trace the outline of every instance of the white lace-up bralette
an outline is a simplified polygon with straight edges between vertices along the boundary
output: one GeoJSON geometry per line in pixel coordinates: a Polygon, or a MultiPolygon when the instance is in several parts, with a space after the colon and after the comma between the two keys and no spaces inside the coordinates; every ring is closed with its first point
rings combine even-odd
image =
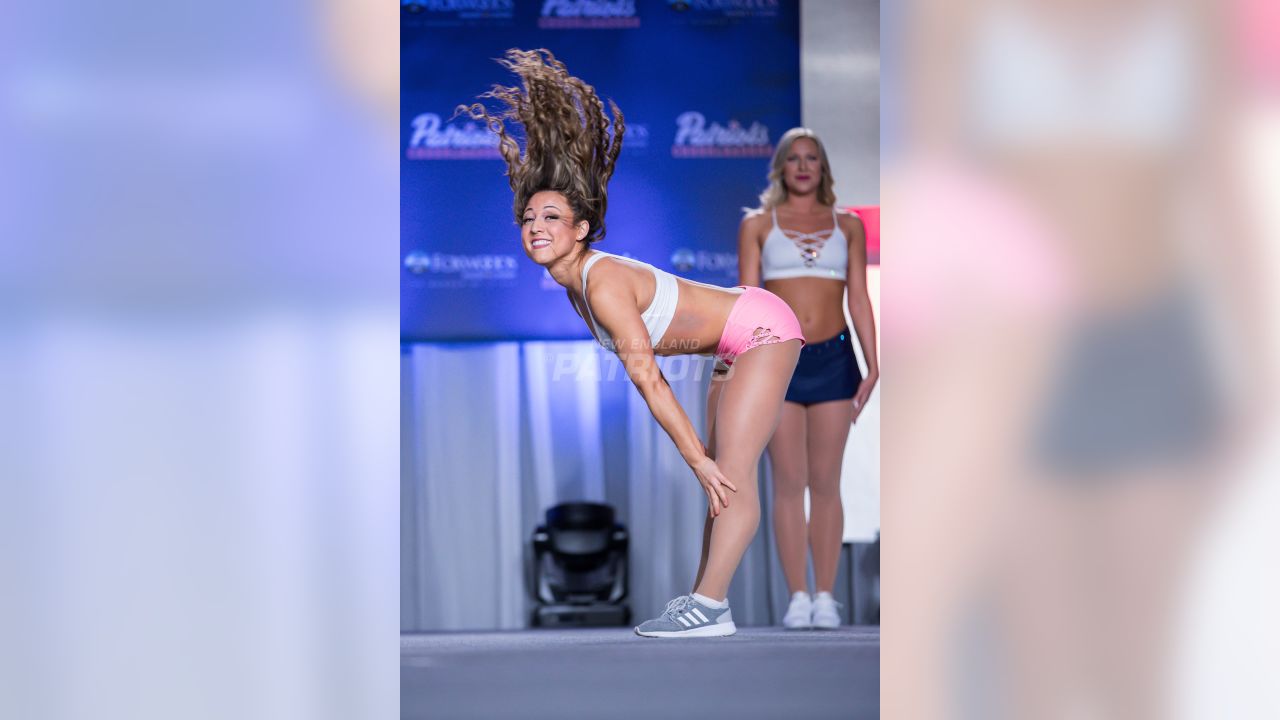
{"type": "Polygon", "coordinates": [[[762,281],[801,277],[815,277],[845,280],[847,275],[848,253],[848,240],[840,229],[834,206],[832,210],[833,224],[832,229],[809,233],[804,233],[780,228],[777,221],[776,208],[773,212],[773,226],[764,243],[762,250],[762,281]]]}

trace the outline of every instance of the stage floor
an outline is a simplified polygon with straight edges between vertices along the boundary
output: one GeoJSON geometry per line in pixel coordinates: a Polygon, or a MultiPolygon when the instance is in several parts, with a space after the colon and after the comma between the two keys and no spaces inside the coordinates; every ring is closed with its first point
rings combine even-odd
{"type": "Polygon", "coordinates": [[[628,629],[535,630],[512,632],[459,632],[401,635],[401,718],[477,718],[641,718],[648,719],[733,717],[771,719],[876,718],[879,710],[879,627],[844,627],[833,631],[785,631],[779,628],[741,628],[736,635],[725,638],[668,640],[641,638],[628,629]]]}

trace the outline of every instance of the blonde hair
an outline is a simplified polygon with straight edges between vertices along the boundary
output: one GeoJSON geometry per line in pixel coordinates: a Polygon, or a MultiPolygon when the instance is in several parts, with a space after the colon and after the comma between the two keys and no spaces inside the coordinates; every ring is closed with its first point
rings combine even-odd
{"type": "Polygon", "coordinates": [[[486,123],[487,127],[499,136],[499,151],[507,165],[507,175],[514,194],[514,214],[518,225],[531,195],[544,190],[558,191],[566,197],[577,221],[586,220],[590,226],[584,241],[596,242],[604,238],[607,203],[607,184],[613,174],[625,131],[624,116],[611,99],[612,125],[593,87],[568,73],[565,65],[545,49],[529,51],[510,49],[498,63],[520,77],[524,88],[497,85],[478,97],[496,99],[506,107],[492,115],[482,103],[458,106],[455,116],[461,112],[486,123]],[[508,131],[507,122],[523,125],[525,138],[524,153],[508,131]]]}
{"type": "Polygon", "coordinates": [[[808,138],[816,144],[821,166],[821,175],[816,193],[817,201],[823,205],[835,205],[836,199],[833,189],[834,183],[827,154],[823,144],[814,131],[807,128],[793,128],[784,133],[778,143],[772,159],[768,178],[769,184],[759,197],[761,211],[770,211],[786,200],[789,194],[784,181],[784,170],[787,157],[795,141],[801,138],[808,138]]]}

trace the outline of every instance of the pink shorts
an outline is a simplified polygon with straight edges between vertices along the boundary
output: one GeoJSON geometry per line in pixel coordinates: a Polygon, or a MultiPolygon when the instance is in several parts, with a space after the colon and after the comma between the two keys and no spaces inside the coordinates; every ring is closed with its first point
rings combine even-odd
{"type": "Polygon", "coordinates": [[[733,305],[715,355],[726,365],[731,365],[737,356],[757,346],[797,339],[804,343],[803,335],[797,318],[786,302],[767,290],[757,287],[744,287],[740,296],[733,305]]]}

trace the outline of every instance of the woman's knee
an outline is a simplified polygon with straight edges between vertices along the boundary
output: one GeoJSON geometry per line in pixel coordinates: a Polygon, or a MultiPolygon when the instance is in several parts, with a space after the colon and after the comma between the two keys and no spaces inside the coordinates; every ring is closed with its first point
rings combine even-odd
{"type": "Polygon", "coordinates": [[[802,495],[807,485],[807,474],[803,468],[788,468],[773,464],[772,469],[772,481],[775,494],[795,496],[802,495]]]}
{"type": "Polygon", "coordinates": [[[735,498],[741,502],[746,502],[759,503],[758,479],[754,475],[744,476],[730,473],[726,473],[726,477],[731,481],[738,491],[731,493],[731,503],[735,498]]]}
{"type": "Polygon", "coordinates": [[[755,495],[758,479],[757,464],[748,464],[734,452],[721,452],[721,457],[714,458],[718,468],[725,477],[738,488],[739,493],[748,490],[755,495]]]}
{"type": "Polygon", "coordinates": [[[745,518],[751,522],[758,523],[761,509],[759,497],[752,486],[750,490],[744,490],[744,484],[735,482],[739,488],[739,492],[729,492],[728,507],[739,518],[745,518]]]}
{"type": "Polygon", "coordinates": [[[831,502],[840,502],[840,471],[819,474],[815,473],[810,475],[808,486],[811,497],[814,501],[831,502]]]}
{"type": "Polygon", "coordinates": [[[760,521],[761,510],[759,501],[757,496],[745,497],[739,497],[735,495],[730,498],[729,507],[735,514],[738,523],[745,523],[752,533],[757,529],[760,521]]]}

